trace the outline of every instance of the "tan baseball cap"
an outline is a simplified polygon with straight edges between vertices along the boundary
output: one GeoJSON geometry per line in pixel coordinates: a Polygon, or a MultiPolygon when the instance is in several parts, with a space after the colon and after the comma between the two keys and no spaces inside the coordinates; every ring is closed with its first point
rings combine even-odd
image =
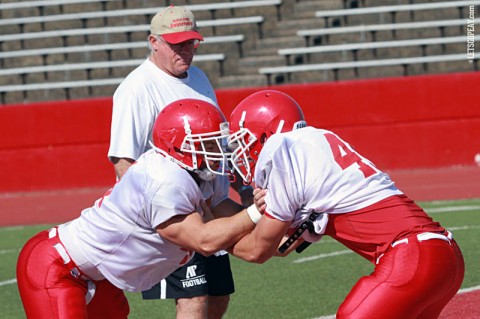
{"type": "Polygon", "coordinates": [[[203,38],[197,29],[195,18],[191,11],[184,7],[172,5],[159,11],[151,20],[150,29],[151,34],[161,35],[163,39],[169,43],[175,44],[190,40],[197,39],[203,42],[203,38]]]}

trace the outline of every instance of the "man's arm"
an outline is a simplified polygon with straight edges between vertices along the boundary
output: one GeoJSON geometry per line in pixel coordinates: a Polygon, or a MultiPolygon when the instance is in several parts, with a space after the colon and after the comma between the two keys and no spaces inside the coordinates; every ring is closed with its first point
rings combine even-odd
{"type": "Polygon", "coordinates": [[[276,255],[277,249],[282,239],[290,227],[291,222],[284,222],[264,215],[261,219],[256,227],[252,232],[241,239],[234,245],[226,250],[235,256],[250,262],[259,263],[263,263],[270,259],[272,256],[276,255]]]}
{"type": "Polygon", "coordinates": [[[183,248],[196,251],[203,255],[208,256],[225,249],[231,246],[254,229],[255,224],[245,208],[244,210],[230,217],[220,218],[204,223],[201,215],[195,212],[187,215],[178,215],[159,225],[156,230],[163,238],[172,242],[183,248]]]}
{"type": "Polygon", "coordinates": [[[115,172],[118,179],[121,179],[129,167],[133,164],[135,160],[128,158],[123,158],[111,157],[110,159],[114,167],[115,172]]]}

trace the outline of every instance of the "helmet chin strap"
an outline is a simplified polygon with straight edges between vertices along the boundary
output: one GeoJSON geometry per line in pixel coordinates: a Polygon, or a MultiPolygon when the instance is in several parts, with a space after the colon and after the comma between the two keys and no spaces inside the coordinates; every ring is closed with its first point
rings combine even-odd
{"type": "Polygon", "coordinates": [[[208,168],[202,168],[204,169],[200,169],[194,170],[194,173],[196,173],[200,179],[204,180],[205,181],[210,181],[214,180],[217,175],[209,170],[208,168]]]}

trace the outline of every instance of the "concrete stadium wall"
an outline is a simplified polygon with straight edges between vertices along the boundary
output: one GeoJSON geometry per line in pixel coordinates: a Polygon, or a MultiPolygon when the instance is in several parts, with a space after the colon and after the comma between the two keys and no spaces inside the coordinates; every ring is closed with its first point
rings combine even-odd
{"type": "MultiPolygon", "coordinates": [[[[301,84],[271,87],[289,94],[299,102],[303,109],[309,125],[330,129],[352,144],[360,153],[371,160],[381,169],[397,169],[443,167],[459,165],[474,165],[474,155],[480,152],[480,72],[450,74],[326,83],[301,84]]],[[[107,158],[112,103],[110,98],[0,106],[0,124],[2,135],[0,142],[0,192],[51,190],[69,188],[107,186],[113,184],[115,180],[113,169],[107,158]]],[[[249,94],[263,88],[256,88],[216,91],[220,106],[227,117],[236,104],[249,94]]]]}

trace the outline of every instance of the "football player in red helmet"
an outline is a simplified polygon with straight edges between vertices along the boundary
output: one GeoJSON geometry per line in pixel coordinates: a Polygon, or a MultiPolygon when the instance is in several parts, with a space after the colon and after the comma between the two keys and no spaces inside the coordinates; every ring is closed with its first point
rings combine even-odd
{"type": "Polygon", "coordinates": [[[346,142],[333,132],[313,127],[306,127],[303,115],[297,103],[290,96],[278,91],[267,90],[254,93],[241,102],[232,112],[230,120],[232,131],[228,144],[233,148],[232,155],[233,166],[242,176],[246,183],[255,182],[256,186],[268,190],[264,199],[266,209],[256,228],[232,247],[231,252],[236,256],[251,262],[263,263],[275,255],[284,256],[294,249],[304,248],[309,243],[318,241],[325,235],[330,236],[354,252],[370,261],[374,266],[374,272],[361,277],[337,310],[336,318],[387,318],[392,319],[419,318],[437,318],[445,306],[456,293],[462,284],[465,269],[461,251],[451,234],[396,187],[390,177],[357,152],[346,142]]]}
{"type": "Polygon", "coordinates": [[[202,180],[211,181],[218,175],[226,175],[228,166],[229,156],[226,152],[226,145],[229,134],[229,124],[219,109],[205,101],[194,99],[183,99],[172,103],[162,110],[154,124],[152,136],[153,140],[152,147],[158,152],[187,170],[196,173],[202,180]]]}
{"type": "Polygon", "coordinates": [[[303,112],[295,100],[283,92],[272,90],[264,90],[252,94],[243,100],[233,111],[230,118],[230,126],[232,134],[229,139],[229,147],[234,150],[231,158],[233,166],[243,179],[245,183],[251,183],[253,176],[253,170],[257,161],[264,144],[269,137],[276,133],[286,132],[307,126],[303,112]]]}
{"type": "Polygon", "coordinates": [[[159,115],[155,125],[154,148],[143,153],[114,186],[92,206],[83,210],[78,218],[39,233],[27,242],[20,253],[17,265],[17,278],[19,291],[27,318],[128,318],[129,302],[122,291],[145,291],[191,260],[195,252],[208,256],[228,248],[253,229],[260,218],[262,208],[258,209],[254,204],[246,209],[239,205],[230,205],[224,199],[211,210],[206,202],[216,200],[213,189],[211,196],[205,199],[201,181],[222,173],[222,162],[228,158],[223,150],[228,132],[228,124],[218,108],[211,104],[195,100],[182,100],[168,105],[159,115]],[[214,216],[218,219],[210,220],[214,216]]]}

